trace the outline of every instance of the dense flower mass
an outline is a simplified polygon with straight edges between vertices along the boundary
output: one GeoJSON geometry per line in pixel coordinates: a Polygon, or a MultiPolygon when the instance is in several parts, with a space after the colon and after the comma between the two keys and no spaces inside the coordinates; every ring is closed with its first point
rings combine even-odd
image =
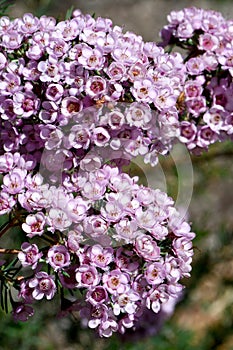
{"type": "Polygon", "coordinates": [[[95,19],[76,10],[71,19],[56,23],[55,18],[43,16],[38,19],[31,14],[12,20],[5,16],[0,19],[1,48],[0,59],[0,119],[1,131],[0,152],[18,152],[33,156],[35,166],[39,164],[43,149],[48,150],[56,161],[62,157],[67,159],[67,167],[77,166],[87,154],[100,152],[99,156],[101,164],[106,161],[106,153],[111,160],[123,158],[126,162],[137,155],[144,155],[146,161],[155,164],[157,160],[157,154],[166,153],[171,147],[173,139],[179,135],[178,111],[176,105],[177,100],[182,91],[185,77],[185,68],[181,55],[177,53],[168,54],[152,42],[145,43],[141,37],[129,32],[123,33],[122,28],[112,25],[111,20],[102,18],[95,19]]]}
{"type": "MultiPolygon", "coordinates": [[[[9,197],[13,196],[21,208],[20,219],[25,238],[18,255],[19,262],[32,271],[32,275],[21,277],[16,286],[19,290],[19,299],[14,308],[14,318],[21,320],[26,319],[33,314],[31,305],[37,300],[53,298],[59,289],[72,290],[72,305],[68,310],[73,311],[78,307],[81,317],[86,318],[89,328],[96,328],[101,336],[109,336],[114,332],[124,333],[126,329],[132,328],[146,309],[151,310],[156,313],[160,311],[162,304],[177,297],[183,288],[179,282],[181,278],[190,276],[193,251],[191,242],[194,237],[189,225],[175,209],[173,200],[160,190],[154,190],[137,184],[138,179],[105,164],[100,170],[92,172],[81,171],[82,184],[76,183],[69,189],[62,186],[57,187],[43,183],[42,178],[36,175],[32,178],[30,173],[25,176],[20,190],[12,195],[11,186],[5,187],[3,192],[9,197]],[[41,242],[38,246],[31,242],[39,235],[41,242]],[[47,239],[51,242],[47,247],[43,244],[47,239]],[[38,181],[40,186],[34,185],[38,181]],[[24,314],[28,311],[28,316],[24,314]]],[[[10,172],[20,173],[21,168],[13,168],[10,172]]],[[[62,297],[62,302],[69,296],[64,290],[62,297]]],[[[5,178],[7,174],[3,176],[3,184],[5,178]]]]}
{"type": "Polygon", "coordinates": [[[232,79],[233,73],[233,49],[232,45],[233,35],[232,29],[233,21],[224,19],[221,13],[192,7],[177,11],[172,11],[168,17],[169,24],[162,29],[161,33],[163,41],[163,46],[172,45],[183,48],[186,55],[185,61],[187,76],[184,86],[183,99],[180,109],[180,141],[186,144],[189,150],[197,152],[207,149],[209,145],[217,141],[222,141],[228,139],[232,139],[233,111],[233,105],[232,101],[233,89],[232,79]]]}
{"type": "Polygon", "coordinates": [[[137,177],[131,177],[121,170],[135,157],[142,156],[145,162],[155,166],[159,155],[168,154],[176,140],[184,143],[191,152],[200,153],[214,142],[232,138],[233,102],[232,20],[227,21],[219,13],[193,8],[171,13],[168,17],[169,23],[162,31],[163,44],[144,42],[141,37],[112,24],[111,20],[84,15],[78,10],[74,11],[71,19],[58,22],[52,17],[43,16],[38,18],[31,14],[12,20],[5,16],[0,18],[0,212],[4,223],[0,229],[0,237],[18,227],[17,247],[5,250],[18,256],[9,262],[9,258],[0,261],[0,281],[2,294],[1,305],[5,310],[8,300],[12,305],[12,313],[15,320],[27,321],[34,313],[34,302],[61,297],[61,315],[78,311],[84,323],[96,330],[100,336],[109,337],[114,332],[124,333],[129,328],[139,327],[144,315],[166,311],[166,305],[174,305],[182,290],[181,278],[190,276],[193,251],[192,242],[194,235],[189,225],[175,207],[173,200],[164,192],[139,185],[137,177]],[[163,47],[170,44],[184,48],[185,58],[179,53],[167,53],[163,47]],[[18,289],[18,300],[15,293],[12,288],[18,289]]]}

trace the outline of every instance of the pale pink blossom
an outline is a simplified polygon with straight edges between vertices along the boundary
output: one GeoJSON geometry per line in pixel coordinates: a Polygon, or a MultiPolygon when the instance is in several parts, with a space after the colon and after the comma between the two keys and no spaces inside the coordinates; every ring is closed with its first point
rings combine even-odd
{"type": "Polygon", "coordinates": [[[86,287],[91,287],[96,286],[99,284],[101,276],[100,275],[96,268],[94,266],[90,266],[86,264],[81,265],[76,271],[76,274],[77,288],[86,287]]]}
{"type": "Polygon", "coordinates": [[[37,235],[41,236],[42,235],[44,231],[45,221],[45,217],[43,213],[44,212],[39,212],[35,214],[31,214],[26,217],[26,222],[22,224],[22,228],[27,234],[27,236],[31,238],[37,235]]]}
{"type": "Polygon", "coordinates": [[[55,271],[62,269],[69,266],[71,262],[70,259],[70,255],[67,248],[63,245],[57,245],[50,248],[47,254],[47,263],[49,263],[55,271]]]}
{"type": "Polygon", "coordinates": [[[32,293],[32,297],[37,300],[41,300],[44,297],[49,300],[53,298],[56,292],[56,286],[54,280],[54,276],[49,276],[46,272],[42,271],[35,274],[35,277],[29,280],[29,287],[33,290],[32,293]]]}
{"type": "Polygon", "coordinates": [[[145,234],[141,234],[136,237],[135,245],[135,249],[138,255],[143,257],[146,261],[154,261],[159,259],[160,255],[160,249],[157,244],[155,240],[153,240],[150,236],[145,234]]]}
{"type": "Polygon", "coordinates": [[[24,242],[21,246],[21,252],[18,253],[18,258],[21,263],[23,267],[29,266],[33,269],[36,269],[38,263],[43,254],[42,252],[39,252],[39,250],[36,244],[31,244],[27,242],[24,242]]]}

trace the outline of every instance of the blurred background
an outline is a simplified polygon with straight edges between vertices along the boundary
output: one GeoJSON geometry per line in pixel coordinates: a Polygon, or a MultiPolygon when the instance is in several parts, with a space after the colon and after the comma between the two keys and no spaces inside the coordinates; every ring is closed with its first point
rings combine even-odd
{"type": "MultiPolygon", "coordinates": [[[[193,229],[197,234],[194,244],[195,248],[192,276],[189,280],[183,282],[186,286],[184,296],[169,319],[167,319],[158,333],[153,335],[153,329],[157,330],[158,323],[156,319],[145,325],[150,332],[150,336],[145,336],[145,330],[137,331],[137,336],[129,335],[123,338],[114,336],[110,339],[100,339],[95,337],[92,332],[87,331],[75,318],[58,319],[53,316],[57,313],[56,306],[50,302],[38,311],[30,323],[14,323],[9,315],[0,314],[0,350],[9,350],[15,347],[19,350],[80,350],[84,349],[103,350],[204,350],[233,350],[233,219],[232,212],[233,200],[232,181],[233,167],[232,163],[233,149],[233,143],[228,142],[210,147],[210,151],[200,157],[192,157],[194,176],[194,185],[192,198],[189,209],[189,219],[193,224],[193,229]]],[[[221,11],[226,18],[233,18],[233,5],[232,0],[207,1],[155,0],[68,0],[64,1],[46,0],[18,0],[14,2],[9,0],[13,5],[8,11],[11,17],[18,17],[27,12],[31,12],[35,15],[40,16],[44,14],[53,16],[62,20],[70,7],[79,8],[82,12],[110,18],[114,23],[143,36],[145,41],[159,41],[159,31],[166,23],[166,18],[170,11],[192,6],[221,11]]],[[[178,191],[177,167],[172,157],[160,160],[160,168],[165,176],[167,189],[170,195],[176,198],[178,191]]],[[[142,174],[146,172],[155,185],[160,174],[156,168],[150,170],[143,165],[132,167],[133,172],[142,174]]],[[[181,151],[179,162],[183,161],[181,151]]]]}

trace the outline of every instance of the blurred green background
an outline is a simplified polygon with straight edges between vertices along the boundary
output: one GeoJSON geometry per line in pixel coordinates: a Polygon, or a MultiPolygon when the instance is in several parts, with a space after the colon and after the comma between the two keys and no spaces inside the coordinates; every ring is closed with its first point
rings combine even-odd
{"type": "MultiPolygon", "coordinates": [[[[39,305],[35,317],[28,323],[14,323],[10,315],[6,315],[0,312],[0,350],[8,350],[16,348],[20,350],[80,350],[84,349],[103,350],[153,350],[233,350],[233,224],[232,207],[233,199],[232,182],[233,167],[232,163],[233,143],[228,142],[223,144],[217,144],[211,147],[209,152],[200,157],[192,157],[194,176],[194,188],[189,210],[189,219],[193,224],[193,229],[197,234],[194,244],[195,248],[192,276],[189,280],[185,280],[186,290],[183,300],[178,304],[173,315],[164,325],[159,334],[146,338],[140,337],[134,342],[132,338],[127,340],[114,336],[110,339],[100,339],[95,337],[93,333],[88,331],[74,318],[59,319],[54,317],[57,311],[55,303],[39,305]]],[[[24,12],[30,12],[38,16],[44,14],[63,19],[67,10],[72,6],[81,9],[83,12],[111,18],[115,24],[124,26],[125,30],[131,30],[143,36],[144,39],[157,41],[159,37],[158,32],[166,22],[166,17],[171,10],[176,10],[190,6],[194,6],[221,11],[228,18],[233,18],[233,10],[232,1],[199,1],[149,0],[91,0],[82,1],[68,0],[64,1],[44,0],[18,0],[14,2],[9,0],[13,5],[9,10],[9,14],[13,17],[21,16],[24,12]]],[[[177,194],[177,175],[176,166],[172,158],[160,159],[160,167],[165,175],[168,192],[175,198],[177,194]]],[[[137,172],[140,168],[148,173],[148,168],[140,164],[140,167],[132,168],[132,172],[137,172]]],[[[150,171],[150,178],[154,178],[156,183],[157,170],[155,168],[150,171]]]]}

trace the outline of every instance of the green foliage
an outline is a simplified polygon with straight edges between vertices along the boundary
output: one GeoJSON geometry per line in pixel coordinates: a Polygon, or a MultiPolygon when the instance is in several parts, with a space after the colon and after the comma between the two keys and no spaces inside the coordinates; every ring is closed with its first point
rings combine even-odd
{"type": "Polygon", "coordinates": [[[13,4],[11,0],[0,0],[0,16],[7,15],[9,7],[11,7],[13,4]]]}
{"type": "Polygon", "coordinates": [[[72,6],[67,10],[65,18],[67,20],[71,18],[74,8],[74,6],[72,6]]]}
{"type": "Polygon", "coordinates": [[[38,336],[39,331],[43,325],[41,320],[36,317],[30,321],[30,327],[23,323],[15,323],[12,319],[11,315],[6,315],[0,312],[1,325],[0,330],[0,337],[1,341],[0,346],[0,350],[7,350],[17,348],[17,350],[34,350],[39,349],[40,340],[38,336]]]}

